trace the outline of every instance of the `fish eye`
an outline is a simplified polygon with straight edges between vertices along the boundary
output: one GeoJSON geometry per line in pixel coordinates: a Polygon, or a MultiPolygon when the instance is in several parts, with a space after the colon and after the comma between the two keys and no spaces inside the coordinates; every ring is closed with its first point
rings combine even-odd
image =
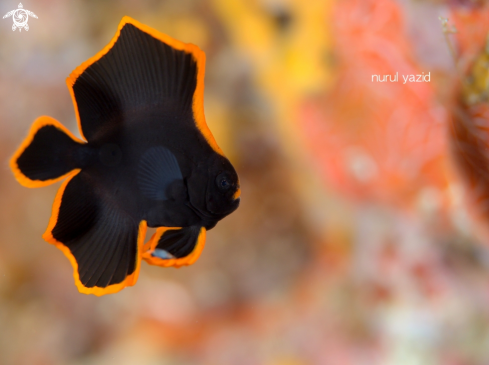
{"type": "Polygon", "coordinates": [[[229,190],[231,188],[232,184],[230,177],[228,173],[224,172],[224,173],[219,174],[216,179],[216,184],[219,189],[223,191],[229,190]]]}

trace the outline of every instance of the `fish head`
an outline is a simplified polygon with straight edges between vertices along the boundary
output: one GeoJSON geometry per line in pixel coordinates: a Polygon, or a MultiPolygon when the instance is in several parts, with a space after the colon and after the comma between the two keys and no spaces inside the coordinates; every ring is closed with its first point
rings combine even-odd
{"type": "Polygon", "coordinates": [[[230,214],[238,208],[240,201],[240,193],[241,193],[238,175],[229,160],[221,155],[217,155],[215,159],[211,164],[209,170],[206,199],[206,205],[209,212],[224,216],[230,214]]]}
{"type": "Polygon", "coordinates": [[[227,158],[217,153],[195,166],[190,175],[186,180],[188,189],[189,204],[202,218],[208,222],[209,227],[214,226],[217,222],[237,209],[240,202],[240,188],[238,176],[234,168],[227,158]]]}

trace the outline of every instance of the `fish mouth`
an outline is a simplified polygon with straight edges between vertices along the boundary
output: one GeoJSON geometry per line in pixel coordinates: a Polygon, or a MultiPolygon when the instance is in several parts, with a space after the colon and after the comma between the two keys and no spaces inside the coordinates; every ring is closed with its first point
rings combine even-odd
{"type": "MultiPolygon", "coordinates": [[[[187,205],[192,211],[201,217],[205,219],[212,220],[219,220],[230,214],[235,211],[238,207],[240,203],[240,195],[241,191],[238,187],[238,190],[234,194],[228,208],[220,212],[216,212],[209,208],[207,199],[206,198],[205,208],[202,209],[193,204],[189,196],[187,205]]],[[[207,188],[205,194],[207,197],[207,188]]]]}
{"type": "Polygon", "coordinates": [[[238,198],[235,198],[232,204],[232,208],[231,212],[235,211],[239,206],[240,204],[240,199],[241,201],[240,197],[236,197],[238,198]]]}
{"type": "Polygon", "coordinates": [[[240,199],[241,191],[240,187],[238,186],[237,190],[236,191],[233,196],[234,201],[235,200],[239,200],[240,199]]]}
{"type": "Polygon", "coordinates": [[[211,209],[207,207],[207,209],[199,209],[198,207],[194,206],[190,200],[189,201],[187,205],[197,214],[202,217],[213,220],[219,220],[235,211],[239,206],[240,202],[241,199],[238,197],[232,201],[230,207],[224,211],[220,212],[215,212],[211,210],[211,209]]]}

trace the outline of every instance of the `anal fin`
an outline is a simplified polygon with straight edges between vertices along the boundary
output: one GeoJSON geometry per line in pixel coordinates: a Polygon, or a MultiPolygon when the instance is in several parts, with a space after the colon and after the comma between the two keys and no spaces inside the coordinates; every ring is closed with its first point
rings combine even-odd
{"type": "Polygon", "coordinates": [[[205,245],[206,228],[198,226],[191,226],[189,227],[162,227],[158,228],[153,236],[143,248],[143,259],[150,264],[165,267],[179,267],[193,264],[199,257],[205,245]]]}

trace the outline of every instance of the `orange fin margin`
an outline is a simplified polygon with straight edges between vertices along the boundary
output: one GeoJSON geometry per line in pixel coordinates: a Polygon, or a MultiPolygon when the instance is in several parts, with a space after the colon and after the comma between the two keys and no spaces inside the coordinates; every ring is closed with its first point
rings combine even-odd
{"type": "Polygon", "coordinates": [[[127,24],[131,24],[146,33],[177,50],[183,51],[192,55],[197,64],[197,82],[195,91],[193,97],[193,103],[192,107],[195,120],[197,127],[214,151],[224,156],[223,152],[217,144],[211,132],[206,123],[204,112],[204,82],[206,57],[204,52],[196,45],[189,43],[184,43],[141,23],[130,17],[124,16],[118,26],[117,32],[111,40],[103,49],[76,68],[66,80],[67,85],[74,105],[76,117],[81,135],[86,139],[83,133],[78,107],[74,92],[73,86],[80,75],[91,65],[107,54],[114,45],[119,37],[122,28],[127,24]]]}
{"type": "Polygon", "coordinates": [[[110,285],[104,288],[98,287],[85,287],[79,279],[78,264],[74,256],[68,247],[66,247],[63,243],[58,241],[53,237],[52,232],[57,222],[59,211],[61,204],[62,197],[66,187],[73,177],[77,175],[79,171],[71,172],[69,178],[62,184],[57,193],[53,204],[52,213],[48,226],[43,236],[44,240],[60,249],[70,262],[73,268],[73,274],[76,285],[80,293],[89,294],[93,294],[97,296],[108,294],[116,293],[128,286],[132,286],[137,282],[140,270],[142,251],[147,227],[147,223],[144,220],[140,222],[137,241],[136,267],[133,273],[125,278],[123,282],[116,284],[110,285]]]}
{"type": "Polygon", "coordinates": [[[192,252],[188,255],[181,258],[167,259],[163,259],[153,256],[152,253],[155,249],[161,236],[168,230],[177,230],[182,228],[180,227],[159,227],[150,240],[144,245],[142,257],[148,264],[164,267],[174,267],[178,268],[182,266],[191,265],[197,261],[200,256],[205,245],[206,235],[206,229],[202,226],[196,244],[192,252]]]}
{"type": "Polygon", "coordinates": [[[47,186],[62,180],[75,172],[78,173],[80,169],[73,170],[57,178],[43,181],[39,180],[31,180],[20,171],[17,162],[18,159],[26,149],[32,142],[38,130],[47,125],[52,125],[63,132],[76,142],[84,145],[86,142],[77,138],[64,126],[60,122],[53,118],[48,116],[41,116],[35,120],[30,129],[27,136],[11,158],[9,162],[10,167],[16,179],[23,187],[34,188],[47,186]]]}

